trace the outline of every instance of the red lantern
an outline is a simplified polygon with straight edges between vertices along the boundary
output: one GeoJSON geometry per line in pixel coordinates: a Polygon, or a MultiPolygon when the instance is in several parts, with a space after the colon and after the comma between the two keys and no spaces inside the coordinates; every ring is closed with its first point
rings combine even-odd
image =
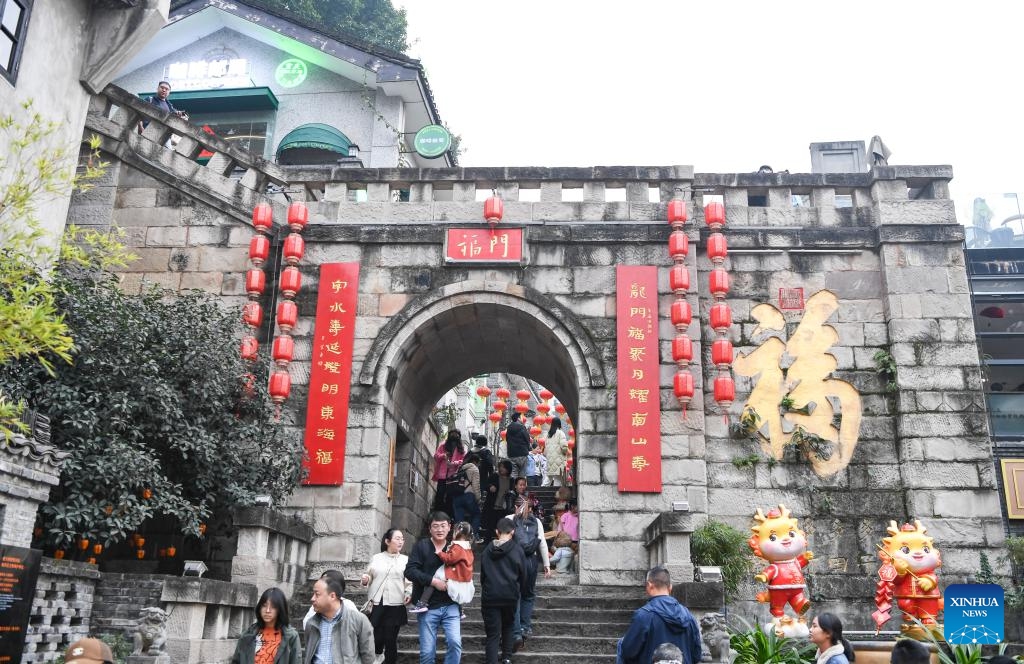
{"type": "Polygon", "coordinates": [[[535,425],[531,427],[529,431],[532,436],[538,436],[542,431],[541,427],[535,425]]]}
{"type": "Polygon", "coordinates": [[[521,413],[525,413],[529,410],[529,406],[524,402],[520,402],[514,407],[515,411],[521,413]]]}
{"type": "Polygon", "coordinates": [[[502,414],[495,412],[488,415],[488,419],[496,426],[502,418],[502,414]]]}
{"type": "Polygon", "coordinates": [[[529,399],[531,395],[531,392],[527,390],[518,390],[516,393],[517,398],[521,401],[525,401],[529,399]]]}
{"type": "Polygon", "coordinates": [[[263,313],[261,305],[256,302],[247,302],[243,307],[243,312],[242,310],[244,324],[256,328],[261,327],[263,319],[263,313]]]}
{"type": "Polygon", "coordinates": [[[257,298],[265,292],[266,279],[265,273],[260,269],[251,269],[246,272],[245,285],[245,290],[250,297],[257,298]]]}
{"type": "Polygon", "coordinates": [[[293,298],[301,288],[301,273],[295,266],[290,266],[281,271],[280,290],[286,297],[293,298]]]}
{"type": "Polygon", "coordinates": [[[476,394],[480,397],[486,399],[491,393],[491,389],[485,385],[482,385],[476,388],[476,394]]]}
{"type": "Polygon", "coordinates": [[[668,202],[667,209],[667,219],[669,223],[675,227],[680,226],[687,221],[687,212],[686,201],[679,199],[673,199],[668,202]]]}
{"type": "Polygon", "coordinates": [[[733,346],[730,340],[724,339],[716,339],[712,346],[712,363],[721,369],[726,369],[733,362],[733,346]]]}
{"type": "Polygon", "coordinates": [[[279,366],[286,367],[288,363],[292,361],[294,350],[294,341],[291,336],[285,335],[280,335],[275,338],[272,349],[272,356],[274,360],[279,366]]]}
{"type": "Polygon", "coordinates": [[[692,308],[688,301],[684,299],[677,299],[672,303],[670,311],[671,321],[678,332],[684,332],[690,324],[692,320],[692,308]]]}
{"type": "Polygon", "coordinates": [[[511,397],[511,392],[506,388],[501,387],[495,391],[495,395],[498,399],[503,400],[507,400],[511,397]]]}
{"type": "Polygon", "coordinates": [[[568,437],[574,437],[575,433],[575,432],[574,428],[570,427],[567,432],[566,431],[568,437]]]}
{"type": "Polygon", "coordinates": [[[691,400],[694,394],[695,389],[693,375],[687,371],[679,371],[674,375],[673,385],[674,393],[678,401],[684,408],[691,400]]]}
{"type": "Polygon", "coordinates": [[[297,321],[297,306],[294,301],[284,300],[278,304],[277,313],[277,323],[280,329],[284,332],[291,332],[295,326],[297,321]]]}
{"type": "Polygon", "coordinates": [[[265,235],[256,235],[251,239],[249,249],[249,257],[254,266],[261,267],[265,262],[269,255],[270,247],[270,241],[265,235]]]}
{"type": "Polygon", "coordinates": [[[674,338],[672,342],[672,353],[673,361],[677,363],[680,367],[684,367],[688,365],[692,359],[693,355],[691,339],[687,336],[683,335],[679,335],[674,338]]]}
{"type": "Polygon", "coordinates": [[[507,432],[506,430],[502,430],[499,435],[500,435],[501,439],[504,440],[507,438],[507,432]]]}
{"type": "Polygon", "coordinates": [[[283,244],[283,253],[285,262],[289,265],[295,265],[303,258],[304,252],[304,241],[300,234],[292,233],[287,236],[283,244]]]}
{"type": "Polygon", "coordinates": [[[287,371],[277,371],[270,375],[269,390],[272,401],[277,404],[283,403],[289,397],[291,384],[290,375],[287,371]]]}
{"type": "Polygon", "coordinates": [[[723,335],[728,334],[730,328],[732,324],[731,310],[728,304],[720,302],[713,305],[710,309],[710,324],[713,330],[719,334],[723,335]]]}
{"type": "Polygon", "coordinates": [[[542,389],[539,393],[540,399],[545,401],[550,400],[554,396],[552,392],[546,389],[542,389]]]}
{"type": "Polygon", "coordinates": [[[721,266],[728,254],[727,247],[727,242],[725,236],[720,233],[712,233],[707,240],[707,254],[712,263],[717,266],[721,266]]]}
{"type": "Polygon", "coordinates": [[[240,353],[243,360],[255,360],[258,355],[258,350],[259,346],[258,341],[254,336],[246,336],[241,340],[240,353]]]}
{"type": "Polygon", "coordinates": [[[268,233],[272,230],[273,222],[273,210],[270,204],[264,202],[257,205],[253,211],[253,225],[257,232],[262,233],[268,233]]]}
{"type": "Polygon", "coordinates": [[[537,405],[536,409],[538,412],[546,414],[546,413],[550,412],[551,408],[550,404],[545,403],[541,403],[537,405]]]}
{"type": "Polygon", "coordinates": [[[566,408],[560,403],[555,405],[555,411],[560,415],[564,415],[566,412],[566,408]]]}
{"type": "Polygon", "coordinates": [[[484,207],[484,218],[492,227],[502,220],[503,214],[503,202],[501,198],[496,196],[491,196],[486,199],[484,207]]]}
{"type": "Polygon", "coordinates": [[[545,415],[539,415],[534,418],[534,423],[540,426],[544,426],[550,423],[550,419],[545,415]]]}
{"type": "Polygon", "coordinates": [[[569,450],[573,450],[575,447],[575,442],[572,438],[567,441],[567,446],[569,450]]]}
{"type": "Polygon", "coordinates": [[[723,410],[727,410],[732,404],[735,398],[735,385],[732,376],[726,373],[723,373],[716,377],[714,383],[714,397],[719,406],[723,410]]]}
{"type": "Polygon", "coordinates": [[[725,209],[723,204],[718,202],[711,202],[706,205],[704,209],[705,222],[710,227],[715,230],[721,227],[725,224],[725,209]]]}
{"type": "Polygon", "coordinates": [[[689,240],[685,232],[679,231],[675,231],[670,234],[669,241],[669,254],[675,262],[680,262],[685,258],[688,253],[689,240]]]}
{"type": "Polygon", "coordinates": [[[492,405],[495,411],[502,412],[507,408],[507,402],[500,400],[495,400],[492,405]]]}
{"type": "Polygon", "coordinates": [[[670,288],[676,295],[685,295],[690,286],[690,273],[686,266],[681,264],[676,264],[671,269],[669,275],[670,288]]]}
{"type": "Polygon", "coordinates": [[[709,280],[711,294],[717,300],[725,298],[729,291],[730,283],[728,272],[720,268],[711,269],[709,280]]]}
{"type": "Polygon", "coordinates": [[[292,231],[300,234],[308,222],[308,209],[303,202],[295,202],[290,204],[287,215],[288,224],[292,231]]]}

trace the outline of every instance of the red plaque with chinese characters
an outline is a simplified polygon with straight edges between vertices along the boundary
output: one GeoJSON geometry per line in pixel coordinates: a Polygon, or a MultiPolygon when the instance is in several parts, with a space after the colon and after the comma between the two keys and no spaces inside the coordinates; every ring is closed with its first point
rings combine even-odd
{"type": "Polygon", "coordinates": [[[312,348],[312,360],[304,442],[307,453],[308,476],[303,483],[309,485],[341,485],[343,480],[356,308],[358,291],[359,262],[322,264],[320,269],[319,288],[312,348]]]}
{"type": "Polygon", "coordinates": [[[617,352],[618,464],[618,489],[623,492],[662,492],[661,464],[657,268],[653,266],[618,266],[616,309],[617,352]]]}
{"type": "Polygon", "coordinates": [[[445,262],[450,263],[478,262],[483,263],[521,263],[524,253],[523,228],[498,228],[493,230],[486,228],[449,228],[446,233],[445,244],[445,262]]]}

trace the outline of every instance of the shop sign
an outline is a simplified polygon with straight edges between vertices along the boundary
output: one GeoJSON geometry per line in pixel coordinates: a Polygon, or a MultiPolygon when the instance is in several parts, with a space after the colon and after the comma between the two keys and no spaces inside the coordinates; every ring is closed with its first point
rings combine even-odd
{"type": "Polygon", "coordinates": [[[657,266],[624,266],[616,267],[616,292],[617,376],[618,488],[620,492],[643,492],[660,493],[662,489],[660,438],[660,401],[657,266]]]}
{"type": "Polygon", "coordinates": [[[227,88],[249,87],[253,85],[250,76],[250,67],[248,61],[243,58],[221,58],[219,59],[171,63],[167,69],[167,78],[172,86],[172,91],[227,88]]]}
{"type": "Polygon", "coordinates": [[[0,545],[0,663],[19,662],[22,658],[26,634],[36,587],[42,551],[13,546],[0,545]]]}
{"type": "Polygon", "coordinates": [[[451,146],[452,141],[451,134],[442,125],[429,125],[422,128],[416,133],[413,143],[413,147],[416,153],[425,158],[435,158],[444,154],[451,146]]]}
{"type": "Polygon", "coordinates": [[[522,228],[504,228],[493,230],[485,228],[450,228],[446,230],[445,243],[445,263],[521,263],[525,254],[524,247],[524,234],[522,228]]]}
{"type": "Polygon", "coordinates": [[[359,262],[346,263],[326,263],[321,265],[313,341],[311,369],[304,441],[307,454],[308,475],[303,483],[309,485],[341,485],[343,481],[354,337],[355,316],[358,302],[359,262]]]}
{"type": "Polygon", "coordinates": [[[308,75],[308,65],[303,61],[296,58],[291,58],[283,61],[279,64],[275,71],[275,79],[277,83],[283,87],[288,88],[296,87],[305,81],[308,75]]]}

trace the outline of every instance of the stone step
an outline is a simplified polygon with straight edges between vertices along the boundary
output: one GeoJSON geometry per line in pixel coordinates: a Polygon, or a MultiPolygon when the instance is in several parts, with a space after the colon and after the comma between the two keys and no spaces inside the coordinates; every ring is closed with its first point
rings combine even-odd
{"type": "MultiPolygon", "coordinates": [[[[529,664],[560,664],[564,663],[577,664],[603,663],[612,664],[617,660],[613,650],[612,654],[597,654],[583,653],[579,654],[560,652],[542,652],[531,650],[521,651],[513,656],[513,663],[531,662],[529,664]]],[[[478,650],[475,646],[468,649],[464,647],[461,659],[462,664],[485,664],[486,660],[482,646],[478,650]]],[[[399,664],[418,664],[419,660],[418,650],[400,649],[398,659],[399,664]]],[[[436,662],[444,662],[444,649],[438,648],[436,662]]]]}
{"type": "MultiPolygon", "coordinates": [[[[520,651],[521,656],[528,654],[531,661],[534,653],[544,653],[602,655],[615,655],[616,643],[619,636],[607,637],[538,636],[536,634],[525,643],[525,650],[520,651]]],[[[462,634],[463,650],[483,652],[486,638],[481,634],[462,634]]],[[[403,630],[399,637],[399,649],[407,651],[418,649],[419,635],[409,630],[403,630]]],[[[438,651],[442,648],[446,642],[442,634],[438,635],[438,651]]]]}
{"type": "MultiPolygon", "coordinates": [[[[632,607],[625,609],[573,608],[551,608],[535,605],[534,618],[535,623],[538,619],[555,624],[588,623],[617,622],[629,623],[635,610],[641,606],[643,602],[639,602],[632,607]]],[[[480,606],[477,599],[466,607],[467,617],[480,618],[480,606]]],[[[415,621],[417,614],[409,614],[410,622],[415,621]]]]}
{"type": "MultiPolygon", "coordinates": [[[[544,614],[543,618],[535,612],[534,617],[535,633],[539,635],[544,634],[556,634],[577,637],[612,637],[617,638],[624,634],[629,624],[628,620],[605,622],[596,621],[590,622],[574,621],[567,615],[562,618],[570,621],[566,622],[552,620],[549,614],[544,614]]],[[[480,616],[479,611],[469,607],[467,611],[467,619],[462,622],[462,631],[464,635],[484,635],[484,624],[480,616]]],[[[414,622],[409,622],[413,630],[417,629],[414,622]]]]}

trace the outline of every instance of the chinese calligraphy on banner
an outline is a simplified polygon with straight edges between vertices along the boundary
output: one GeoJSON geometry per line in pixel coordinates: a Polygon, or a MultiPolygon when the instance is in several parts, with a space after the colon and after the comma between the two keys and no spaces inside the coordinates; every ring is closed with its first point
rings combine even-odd
{"type": "Polygon", "coordinates": [[[446,263],[467,262],[510,262],[517,263],[523,260],[523,228],[512,228],[491,230],[484,228],[451,228],[446,231],[445,252],[446,263]]]}
{"type": "Polygon", "coordinates": [[[657,269],[653,266],[621,266],[617,267],[617,297],[616,302],[618,403],[618,490],[624,492],[662,492],[661,465],[657,269]]]}
{"type": "Polygon", "coordinates": [[[307,464],[309,472],[303,483],[309,485],[341,485],[343,481],[345,448],[351,377],[355,318],[358,291],[359,263],[321,264],[312,353],[312,363],[304,440],[308,457],[307,464]]]}

